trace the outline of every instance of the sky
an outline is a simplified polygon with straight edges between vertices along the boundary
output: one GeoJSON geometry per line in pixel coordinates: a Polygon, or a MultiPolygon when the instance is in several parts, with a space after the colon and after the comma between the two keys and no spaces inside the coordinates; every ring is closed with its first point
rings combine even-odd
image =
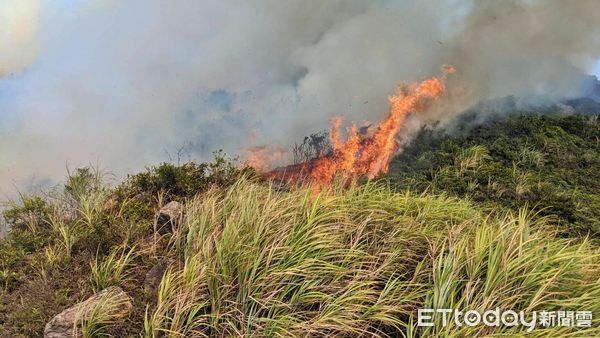
{"type": "Polygon", "coordinates": [[[25,191],[59,183],[69,168],[94,164],[119,176],[165,160],[176,159],[178,151],[195,160],[209,160],[214,150],[221,149],[232,155],[243,154],[246,147],[264,145],[287,147],[307,134],[327,129],[329,118],[341,114],[347,123],[381,119],[387,112],[387,96],[394,93],[397,84],[439,75],[443,64],[453,64],[457,69],[444,105],[408,124],[406,134],[433,120],[450,119],[479,100],[510,95],[535,95],[551,101],[586,93],[585,73],[600,75],[600,1],[522,0],[483,2],[451,0],[427,1],[356,0],[306,1],[258,0],[254,1],[182,0],[0,0],[0,193],[11,195],[18,189],[25,191]]]}

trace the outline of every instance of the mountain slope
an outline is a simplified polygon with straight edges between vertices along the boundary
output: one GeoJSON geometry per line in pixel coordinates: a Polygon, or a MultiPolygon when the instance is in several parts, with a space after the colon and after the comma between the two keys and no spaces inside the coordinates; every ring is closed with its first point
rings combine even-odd
{"type": "Polygon", "coordinates": [[[392,163],[388,178],[398,189],[411,188],[421,191],[445,192],[456,196],[467,197],[484,205],[505,207],[514,210],[526,204],[538,210],[541,214],[554,217],[564,234],[577,235],[591,234],[597,237],[600,232],[600,122],[597,116],[523,113],[509,116],[490,116],[483,123],[477,115],[464,117],[453,125],[451,135],[440,129],[422,130],[417,137],[392,163]]]}
{"type": "MultiPolygon", "coordinates": [[[[524,334],[526,327],[442,326],[438,319],[436,327],[416,327],[417,308],[545,310],[585,310],[600,314],[600,249],[597,242],[584,237],[597,234],[599,122],[593,117],[520,114],[473,123],[474,118],[461,119],[452,135],[425,129],[392,164],[392,172],[380,182],[328,187],[317,194],[309,187],[277,188],[253,175],[252,170],[239,170],[219,155],[213,163],[162,164],[130,177],[117,187],[105,186],[101,175],[90,167],[71,172],[63,185],[40,196],[23,196],[3,213],[11,228],[7,237],[0,241],[0,337],[41,337],[45,324],[62,311],[109,287],[120,287],[133,301],[125,319],[116,316],[111,302],[97,303],[92,314],[74,325],[89,337],[100,335],[162,337],[201,336],[288,336],[453,337],[524,334]]],[[[590,328],[557,327],[533,330],[532,336],[600,336],[598,316],[590,328]]]]}

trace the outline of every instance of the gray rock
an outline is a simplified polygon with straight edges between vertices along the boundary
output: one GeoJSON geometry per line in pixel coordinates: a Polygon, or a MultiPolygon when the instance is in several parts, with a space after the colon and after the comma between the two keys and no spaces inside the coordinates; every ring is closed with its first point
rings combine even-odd
{"type": "Polygon", "coordinates": [[[163,258],[147,272],[145,277],[144,284],[144,289],[148,292],[153,292],[157,290],[164,275],[169,266],[173,261],[166,258],[163,258]]]}
{"type": "Polygon", "coordinates": [[[176,201],[172,201],[159,210],[156,220],[156,226],[155,230],[160,234],[165,234],[171,232],[175,229],[179,227],[183,214],[183,205],[176,201]]]}
{"type": "Polygon", "coordinates": [[[102,306],[109,306],[108,312],[113,320],[121,319],[127,316],[133,307],[132,300],[121,288],[113,286],[100,291],[86,300],[71,307],[58,314],[45,326],[44,335],[45,338],[68,338],[81,337],[81,331],[79,326],[82,321],[89,319],[90,315],[96,306],[102,303],[102,306]]]}

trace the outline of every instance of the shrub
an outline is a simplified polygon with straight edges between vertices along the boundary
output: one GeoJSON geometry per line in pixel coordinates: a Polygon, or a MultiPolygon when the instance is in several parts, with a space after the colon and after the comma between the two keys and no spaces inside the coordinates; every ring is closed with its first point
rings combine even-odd
{"type": "Polygon", "coordinates": [[[8,209],[2,213],[3,217],[9,228],[19,231],[28,231],[35,234],[42,227],[44,227],[50,210],[50,208],[46,200],[39,196],[30,196],[22,194],[20,196],[20,203],[12,201],[8,205],[8,209]]]}
{"type": "Polygon", "coordinates": [[[174,200],[182,201],[206,190],[213,186],[226,187],[232,184],[239,177],[243,175],[253,175],[252,168],[238,169],[231,160],[226,159],[222,152],[216,152],[213,162],[207,163],[200,163],[190,162],[182,164],[163,163],[155,167],[150,167],[140,173],[128,176],[125,182],[115,189],[113,196],[117,204],[125,206],[121,212],[122,219],[130,223],[151,223],[156,212],[159,196],[162,202],[167,203],[174,200]]]}
{"type": "Polygon", "coordinates": [[[597,118],[588,116],[543,115],[530,113],[508,117],[495,117],[480,125],[474,125],[467,117],[457,122],[459,131],[449,135],[439,130],[422,130],[415,139],[391,164],[389,175],[384,178],[399,190],[408,188],[422,191],[445,192],[462,197],[468,197],[489,206],[517,210],[526,203],[547,216],[552,216],[560,227],[563,236],[571,237],[600,236],[600,209],[591,207],[598,204],[596,196],[600,195],[600,145],[597,140],[600,136],[600,130],[597,126],[597,118]]]}
{"type": "Polygon", "coordinates": [[[188,162],[183,164],[163,163],[155,167],[148,168],[143,172],[129,177],[122,190],[127,190],[129,195],[143,194],[154,196],[162,192],[166,194],[169,199],[179,199],[193,196],[199,192],[203,191],[212,185],[216,185],[225,186],[231,184],[237,178],[239,171],[230,160],[227,160],[222,153],[217,152],[213,162],[207,163],[202,163],[188,162]]]}

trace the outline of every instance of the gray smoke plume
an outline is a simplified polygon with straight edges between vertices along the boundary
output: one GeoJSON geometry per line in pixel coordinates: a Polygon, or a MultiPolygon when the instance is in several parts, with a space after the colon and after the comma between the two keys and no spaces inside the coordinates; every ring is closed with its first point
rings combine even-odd
{"type": "Polygon", "coordinates": [[[17,187],[54,183],[65,174],[65,165],[79,166],[97,162],[120,175],[163,160],[186,143],[186,152],[195,159],[208,160],[212,151],[221,148],[233,155],[245,147],[264,144],[286,147],[311,132],[327,128],[330,117],[341,114],[347,122],[377,121],[387,114],[387,95],[392,94],[399,81],[410,82],[438,75],[443,64],[453,64],[458,70],[450,80],[448,97],[428,113],[411,119],[405,135],[422,124],[436,119],[448,120],[480,100],[508,95],[531,96],[550,101],[579,95],[589,89],[582,85],[585,72],[590,70],[600,55],[600,2],[595,0],[565,1],[556,0],[486,1],[330,1],[108,0],[76,1],[0,0],[0,192],[9,193],[17,187]]]}

